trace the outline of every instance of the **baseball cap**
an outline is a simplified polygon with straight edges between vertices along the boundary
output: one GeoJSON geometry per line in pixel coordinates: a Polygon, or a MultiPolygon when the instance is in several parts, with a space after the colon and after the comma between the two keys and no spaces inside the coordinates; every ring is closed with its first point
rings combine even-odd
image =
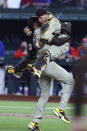
{"type": "Polygon", "coordinates": [[[49,13],[51,13],[45,10],[47,9],[44,8],[40,8],[36,10],[36,16],[39,17],[44,15],[49,13]]]}

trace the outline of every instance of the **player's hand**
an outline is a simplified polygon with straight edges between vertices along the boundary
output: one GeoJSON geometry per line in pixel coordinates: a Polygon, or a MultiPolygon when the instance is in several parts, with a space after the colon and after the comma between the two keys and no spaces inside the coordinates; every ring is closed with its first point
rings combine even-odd
{"type": "Polygon", "coordinates": [[[28,36],[29,36],[33,33],[32,32],[30,29],[29,27],[28,29],[28,26],[24,28],[24,33],[28,36]]]}

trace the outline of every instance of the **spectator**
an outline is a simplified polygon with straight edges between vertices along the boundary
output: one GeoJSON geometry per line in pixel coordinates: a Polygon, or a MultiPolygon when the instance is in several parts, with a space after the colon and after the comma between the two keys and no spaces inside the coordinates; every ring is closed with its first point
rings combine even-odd
{"type": "Polygon", "coordinates": [[[5,58],[4,50],[4,46],[2,42],[0,40],[0,76],[1,74],[0,79],[0,94],[4,94],[5,88],[5,71],[3,67],[4,65],[4,56],[5,58]]]}
{"type": "Polygon", "coordinates": [[[76,51],[76,56],[78,57],[75,57],[75,61],[76,60],[80,59],[80,57],[84,56],[85,52],[86,50],[87,52],[87,37],[84,37],[81,42],[81,46],[78,47],[76,51]]]}
{"type": "Polygon", "coordinates": [[[24,56],[26,56],[28,52],[27,51],[27,46],[28,46],[26,42],[27,41],[22,41],[20,47],[22,49],[17,50],[15,54],[14,53],[14,58],[26,57],[24,56]]]}
{"type": "Polygon", "coordinates": [[[12,8],[16,9],[20,8],[20,6],[21,0],[7,0],[7,8],[12,8]]]}
{"type": "Polygon", "coordinates": [[[0,7],[2,8],[6,8],[6,0],[0,0],[0,7]]]}
{"type": "MultiPolygon", "coordinates": [[[[16,50],[18,51],[14,54],[14,58],[17,59],[19,58],[24,59],[24,57],[26,57],[28,53],[28,45],[26,41],[22,41],[20,45],[20,48],[22,49],[16,50]]],[[[24,93],[24,89],[25,83],[29,88],[30,90],[30,73],[26,70],[22,73],[22,76],[19,80],[20,84],[22,87],[21,91],[22,89],[22,95],[24,93]]],[[[16,94],[20,94],[20,90],[17,86],[16,90],[16,94]]],[[[32,50],[32,48],[29,44],[29,50],[32,50]]],[[[16,79],[16,83],[18,80],[19,79],[16,79]]],[[[29,91],[29,90],[28,89],[28,91],[29,91]]],[[[30,92],[29,93],[30,95],[30,92]]]]}
{"type": "Polygon", "coordinates": [[[21,0],[21,8],[26,8],[30,6],[31,4],[32,6],[32,0],[21,0]]]}
{"type": "Polygon", "coordinates": [[[51,3],[51,0],[34,0],[33,5],[33,6],[38,7],[49,7],[51,3]]]}
{"type": "Polygon", "coordinates": [[[73,60],[76,55],[76,52],[74,48],[70,46],[69,48],[69,52],[68,50],[66,57],[67,58],[71,61],[73,60]]]}

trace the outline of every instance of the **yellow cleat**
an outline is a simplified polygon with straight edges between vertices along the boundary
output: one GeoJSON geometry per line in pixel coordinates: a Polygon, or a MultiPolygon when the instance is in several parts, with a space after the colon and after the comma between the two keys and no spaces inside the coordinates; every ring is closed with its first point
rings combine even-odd
{"type": "Polygon", "coordinates": [[[13,75],[17,78],[19,78],[23,75],[22,74],[21,72],[16,72],[15,74],[15,70],[14,66],[10,65],[6,66],[5,65],[5,69],[7,70],[7,72],[13,75]]]}
{"type": "Polygon", "coordinates": [[[31,129],[31,131],[41,131],[39,127],[38,123],[32,122],[28,125],[28,129],[31,129]]]}
{"type": "Polygon", "coordinates": [[[36,68],[34,65],[30,64],[29,63],[27,67],[29,71],[33,74],[34,78],[39,79],[40,79],[41,73],[41,71],[37,69],[36,68]]]}
{"type": "Polygon", "coordinates": [[[66,123],[69,124],[70,124],[70,122],[66,116],[63,110],[61,110],[58,108],[56,108],[53,112],[53,113],[66,123]]]}
{"type": "Polygon", "coordinates": [[[11,65],[7,65],[9,66],[5,66],[5,70],[6,69],[8,73],[14,74],[14,67],[11,65]]]}

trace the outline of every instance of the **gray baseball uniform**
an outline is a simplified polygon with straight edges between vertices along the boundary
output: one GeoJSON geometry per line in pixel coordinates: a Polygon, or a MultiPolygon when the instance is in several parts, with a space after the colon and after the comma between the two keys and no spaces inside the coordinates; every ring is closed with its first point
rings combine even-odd
{"type": "MultiPolygon", "coordinates": [[[[59,108],[62,110],[64,110],[69,99],[71,95],[74,85],[74,80],[72,76],[64,69],[53,61],[49,63],[48,63],[47,67],[42,72],[40,80],[41,94],[41,95],[37,104],[36,111],[34,117],[35,118],[31,121],[38,122],[39,122],[43,115],[43,111],[48,100],[50,91],[51,82],[52,78],[53,78],[59,81],[64,83],[65,84],[65,88],[63,92],[62,98],[61,99],[59,108]]],[[[48,49],[50,51],[51,55],[51,59],[53,59],[57,58],[62,55],[66,53],[67,52],[69,48],[69,44],[67,43],[64,44],[64,45],[57,47],[59,46],[45,44],[42,48],[38,50],[38,53],[42,51],[44,49],[48,49]]],[[[45,38],[49,40],[50,41],[53,36],[52,33],[56,31],[58,32],[59,31],[60,33],[61,26],[59,22],[54,18],[53,17],[53,21],[51,18],[52,22],[51,20],[49,24],[49,28],[45,31],[47,32],[41,33],[43,34],[39,37],[44,39],[45,39],[45,38]],[[54,24],[55,25],[54,29],[51,30],[51,28],[53,28],[54,24]],[[53,25],[51,26],[50,25],[51,23],[53,25]]]]}
{"type": "Polygon", "coordinates": [[[69,73],[64,69],[53,61],[49,63],[45,70],[42,74],[40,80],[41,94],[37,104],[36,111],[34,117],[35,118],[31,121],[37,122],[39,123],[41,117],[42,119],[43,113],[43,111],[48,100],[50,93],[51,82],[52,78],[53,78],[59,81],[64,83],[65,84],[65,88],[64,88],[60,103],[59,108],[62,110],[64,110],[71,95],[74,85],[74,80],[70,73],[69,73]]]}
{"type": "MultiPolygon", "coordinates": [[[[40,41],[40,38],[48,40],[50,43],[51,39],[55,36],[51,33],[55,32],[56,33],[60,33],[61,29],[61,25],[57,18],[55,18],[51,15],[50,14],[50,19],[52,16],[52,19],[48,22],[50,22],[48,26],[48,31],[47,28],[45,33],[44,31],[42,32],[40,28],[35,30],[34,32],[33,43],[36,43],[39,39],[40,41]]],[[[66,54],[68,52],[69,48],[69,43],[65,43],[64,45],[60,46],[53,45],[45,44],[44,45],[42,48],[38,48],[37,53],[37,57],[39,57],[39,53],[40,55],[42,51],[46,49],[50,52],[51,56],[51,60],[53,60],[57,58],[62,55],[66,54]]],[[[64,37],[65,36],[60,34],[60,37],[64,37]]]]}

